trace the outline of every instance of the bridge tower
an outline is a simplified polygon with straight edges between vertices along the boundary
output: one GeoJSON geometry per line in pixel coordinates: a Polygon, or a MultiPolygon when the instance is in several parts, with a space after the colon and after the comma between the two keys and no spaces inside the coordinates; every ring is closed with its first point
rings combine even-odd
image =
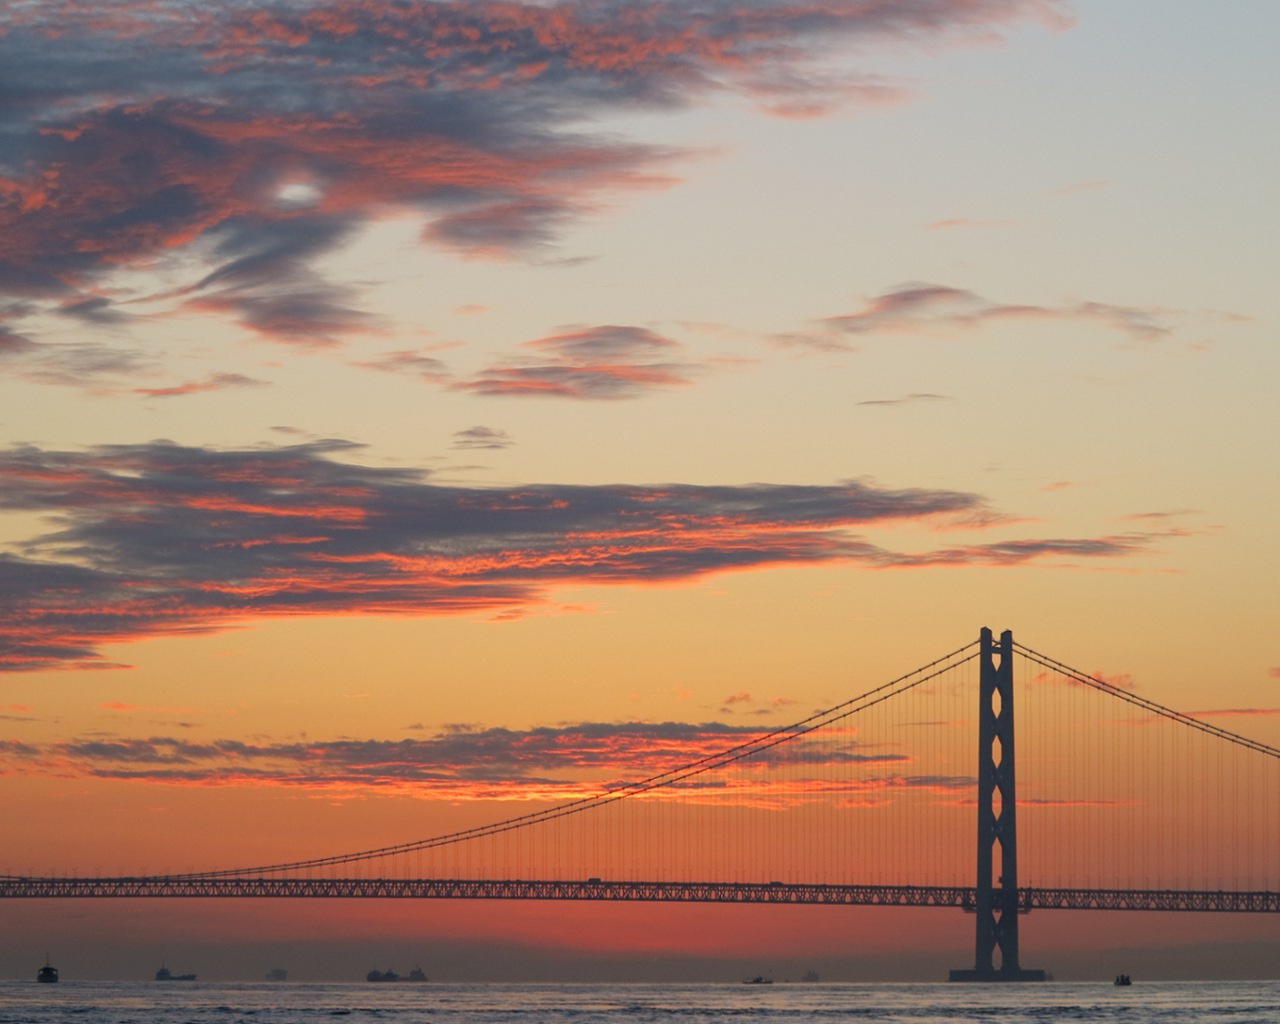
{"type": "Polygon", "coordinates": [[[951,970],[950,981],[1044,981],[1044,970],[1021,968],[1019,961],[1016,786],[1012,631],[1004,631],[997,642],[989,628],[982,628],[980,641],[977,854],[975,968],[951,970]]]}

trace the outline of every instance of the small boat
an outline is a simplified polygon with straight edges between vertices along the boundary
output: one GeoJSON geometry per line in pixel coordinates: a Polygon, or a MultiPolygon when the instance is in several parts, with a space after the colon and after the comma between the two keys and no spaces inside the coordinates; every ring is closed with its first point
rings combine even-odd
{"type": "Polygon", "coordinates": [[[155,981],[197,981],[197,975],[193,973],[185,974],[174,974],[165,966],[163,965],[155,974],[155,981]]]}
{"type": "Polygon", "coordinates": [[[273,968],[265,974],[265,980],[269,982],[280,982],[287,981],[287,970],[280,968],[273,968]]]}
{"type": "Polygon", "coordinates": [[[1127,974],[1120,974],[1115,977],[1114,984],[1116,986],[1130,986],[1132,983],[1131,977],[1127,974]]]}
{"type": "Polygon", "coordinates": [[[43,983],[56,983],[60,980],[57,968],[51,965],[46,957],[46,964],[37,971],[36,981],[43,983]]]}
{"type": "Polygon", "coordinates": [[[745,979],[743,983],[751,985],[765,985],[773,983],[773,979],[758,975],[749,979],[745,979]]]}

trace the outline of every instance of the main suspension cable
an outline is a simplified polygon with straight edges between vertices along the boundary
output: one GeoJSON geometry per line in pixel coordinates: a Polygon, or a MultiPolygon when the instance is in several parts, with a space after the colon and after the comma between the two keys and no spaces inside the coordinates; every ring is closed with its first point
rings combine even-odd
{"type": "Polygon", "coordinates": [[[1227,730],[1142,697],[1043,655],[1015,641],[1013,646],[1031,661],[1074,680],[1116,697],[1130,704],[1215,737],[1264,755],[1280,759],[1280,749],[1227,730]]]}
{"type": "Polygon", "coordinates": [[[975,640],[952,652],[899,677],[834,706],[699,759],[631,783],[605,788],[602,792],[537,811],[485,825],[394,845],[303,860],[242,868],[177,874],[164,877],[198,879],[270,874],[340,865],[389,857],[488,837],[573,815],[625,799],[670,786],[797,739],[831,725],[907,691],[979,656],[975,640]]]}

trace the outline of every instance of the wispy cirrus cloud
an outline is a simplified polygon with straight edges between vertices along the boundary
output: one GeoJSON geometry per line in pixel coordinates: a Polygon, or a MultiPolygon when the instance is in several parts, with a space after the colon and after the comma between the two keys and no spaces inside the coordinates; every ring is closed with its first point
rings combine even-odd
{"type": "MultiPolygon", "coordinates": [[[[1095,670],[1089,674],[1089,678],[1107,687],[1128,691],[1136,691],[1139,687],[1132,675],[1125,673],[1109,673],[1099,670],[1095,670]]],[[[1045,671],[1037,673],[1031,678],[1033,682],[1043,685],[1063,685],[1074,688],[1089,687],[1089,683],[1075,676],[1045,671]]]]}
{"type": "Polygon", "coordinates": [[[55,311],[60,315],[98,326],[117,326],[128,322],[130,317],[108,298],[104,296],[93,296],[65,303],[55,311]]]}
{"type": "Polygon", "coordinates": [[[812,114],[854,97],[880,102],[902,88],[859,69],[848,55],[861,43],[986,38],[1032,16],[1063,25],[1066,5],[1055,0],[916,0],[912,4],[729,0],[690,4],[645,0],[473,3],[468,0],[239,0],[201,5],[175,0],[105,5],[80,0],[10,3],[0,15],[0,60],[9,88],[0,120],[0,295],[99,324],[127,324],[119,303],[151,300],[153,315],[189,311],[230,317],[260,336],[308,349],[332,345],[352,333],[377,329],[360,287],[326,280],[320,261],[347,246],[363,227],[392,212],[421,218],[424,241],[470,254],[501,255],[554,243],[565,223],[591,213],[620,191],[671,183],[672,150],[619,138],[587,127],[608,112],[686,107],[718,92],[737,92],[782,115],[812,114]],[[161,270],[179,285],[155,292],[120,275],[142,267],[161,270]]]}
{"type": "Polygon", "coordinates": [[[156,636],[205,632],[280,616],[510,614],[544,605],[555,588],[588,584],[648,586],[732,571],[839,563],[878,569],[1061,564],[1134,557],[1171,532],[1090,538],[1014,539],[921,552],[896,551],[868,541],[862,533],[907,525],[990,530],[1008,522],[974,494],[944,490],[890,489],[855,481],[829,485],[533,485],[491,488],[433,485],[422,471],[359,465],[351,443],[327,441],[292,446],[226,450],[172,444],[106,445],[75,453],[22,446],[0,450],[0,509],[44,516],[52,528],[0,551],[0,670],[117,667],[101,657],[101,646],[156,636]]]}
{"type": "Polygon", "coordinates": [[[1219,709],[1204,709],[1188,712],[1192,717],[1199,718],[1224,717],[1275,717],[1280,716],[1280,708],[1221,708],[1219,709]]]}
{"type": "Polygon", "coordinates": [[[340,247],[353,231],[350,218],[313,216],[274,223],[269,220],[238,223],[222,228],[211,255],[221,263],[187,290],[183,307],[202,314],[229,313],[249,330],[265,338],[312,350],[333,347],[346,335],[375,331],[378,319],[354,306],[358,300],[356,288],[327,280],[311,268],[311,261],[340,247]]]}
{"type": "Polygon", "coordinates": [[[38,345],[35,341],[23,334],[5,327],[3,323],[0,323],[0,358],[10,357],[35,350],[38,345]]]}
{"type": "Polygon", "coordinates": [[[1073,564],[1076,559],[1121,558],[1136,555],[1149,549],[1154,539],[1152,534],[1135,532],[1092,538],[1063,538],[1010,540],[980,545],[961,546],[915,554],[900,554],[884,558],[879,565],[886,568],[923,568],[979,564],[993,566],[1017,566],[1039,561],[1066,560],[1065,564],[1073,564]]]}
{"type": "Polygon", "coordinates": [[[734,714],[739,710],[755,716],[766,716],[775,714],[781,710],[797,703],[794,699],[783,697],[776,697],[766,701],[759,700],[749,691],[738,691],[724,698],[720,703],[719,712],[723,714],[734,714]]]}
{"type": "Polygon", "coordinates": [[[1198,509],[1176,509],[1175,510],[1155,511],[1128,514],[1124,517],[1126,520],[1144,522],[1165,522],[1189,516],[1193,516],[1202,514],[1198,509]]]}
{"type": "Polygon", "coordinates": [[[951,400],[950,396],[932,393],[913,393],[896,398],[865,400],[854,403],[860,406],[891,406],[920,403],[930,403],[938,401],[947,401],[951,400]]]}
{"type": "Polygon", "coordinates": [[[478,425],[453,433],[454,441],[451,447],[456,450],[502,450],[510,447],[516,443],[506,431],[478,425]]]}
{"type": "Polygon", "coordinates": [[[1148,339],[1167,335],[1171,329],[1161,322],[1154,311],[1095,302],[1085,302],[1062,306],[993,303],[970,291],[939,285],[920,285],[887,292],[870,300],[858,312],[826,319],[824,324],[841,333],[857,335],[875,332],[909,331],[933,324],[942,324],[966,327],[1007,320],[1046,320],[1094,322],[1137,338],[1148,339]]]}
{"type": "Polygon", "coordinates": [[[545,337],[525,343],[523,347],[536,355],[498,364],[467,380],[455,382],[452,388],[487,396],[557,398],[604,400],[631,398],[652,390],[688,385],[702,366],[679,359],[683,345],[647,329],[631,326],[602,325],[545,337]]]}
{"type": "Polygon", "coordinates": [[[233,388],[265,386],[266,382],[237,373],[217,373],[196,381],[188,381],[181,384],[162,387],[132,389],[133,393],[153,398],[176,397],[205,392],[213,392],[233,388]]]}
{"type": "Polygon", "coordinates": [[[120,390],[124,382],[155,373],[159,367],[154,358],[141,349],[116,347],[96,342],[66,343],[36,343],[20,336],[18,345],[6,351],[3,336],[0,332],[0,363],[9,374],[27,381],[104,392],[120,390]],[[5,355],[15,355],[21,358],[6,360],[5,355]]]}
{"type": "Polygon", "coordinates": [[[450,373],[445,363],[435,357],[418,350],[399,350],[383,353],[374,359],[356,362],[354,365],[383,372],[418,377],[430,383],[442,383],[450,380],[450,373]]]}
{"type": "Polygon", "coordinates": [[[970,329],[1003,322],[1034,321],[1089,324],[1116,332],[1138,342],[1165,338],[1174,331],[1164,311],[1089,301],[1058,305],[996,303],[968,290],[933,283],[905,286],[870,298],[855,312],[823,319],[816,330],[775,336],[775,343],[784,347],[816,349],[822,351],[850,351],[856,345],[851,339],[891,334],[918,334],[941,329],[970,329]]]}
{"type": "Polygon", "coordinates": [[[1132,801],[1095,798],[1061,798],[1029,797],[1025,798],[1020,796],[1019,803],[1037,807],[1052,808],[1096,807],[1106,808],[1132,805],[1132,801]]]}

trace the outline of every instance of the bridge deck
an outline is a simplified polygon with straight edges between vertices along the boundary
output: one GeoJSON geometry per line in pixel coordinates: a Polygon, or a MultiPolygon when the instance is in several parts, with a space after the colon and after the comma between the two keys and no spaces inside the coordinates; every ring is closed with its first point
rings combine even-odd
{"type": "MultiPolygon", "coordinates": [[[[360,898],[620,901],[938,907],[971,910],[976,904],[976,888],[960,886],[920,886],[701,882],[496,880],[385,878],[187,877],[60,878],[0,876],[0,898],[360,898]]],[[[1124,890],[1064,888],[1019,888],[1019,906],[1025,910],[1040,909],[1280,913],[1280,891],[1124,890]]]]}

